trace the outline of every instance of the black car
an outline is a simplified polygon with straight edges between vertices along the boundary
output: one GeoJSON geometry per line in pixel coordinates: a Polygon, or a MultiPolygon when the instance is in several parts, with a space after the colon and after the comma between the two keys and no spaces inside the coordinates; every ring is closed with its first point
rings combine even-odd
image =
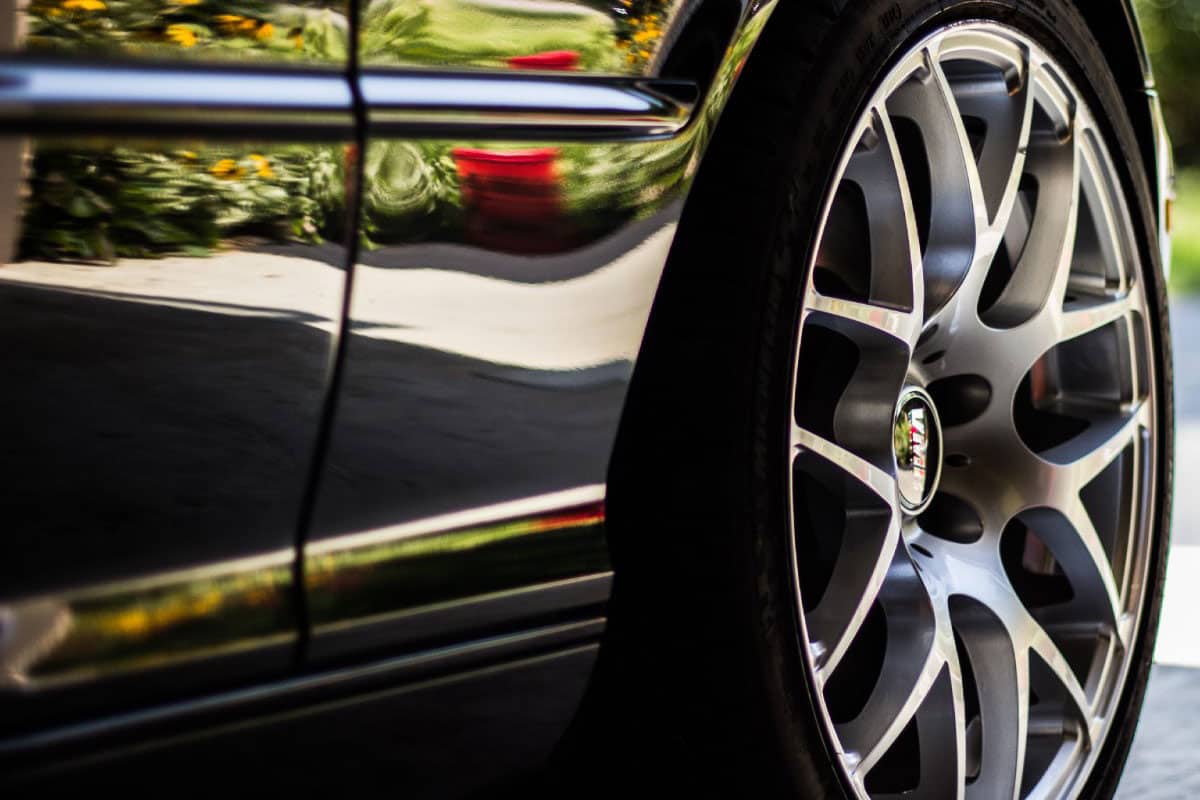
{"type": "Polygon", "coordinates": [[[1169,259],[1170,148],[1132,7],[1116,0],[4,0],[0,17],[0,775],[6,797],[63,789],[185,794],[264,787],[301,796],[371,787],[408,798],[621,792],[727,797],[1097,798],[1113,794],[1136,725],[1153,647],[1169,534],[1173,408],[1164,272],[1169,259]]]}

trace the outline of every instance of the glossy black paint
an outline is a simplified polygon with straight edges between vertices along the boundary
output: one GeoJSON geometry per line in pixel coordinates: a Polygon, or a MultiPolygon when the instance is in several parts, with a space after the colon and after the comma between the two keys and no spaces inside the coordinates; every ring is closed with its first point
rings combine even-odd
{"type": "Polygon", "coordinates": [[[534,630],[524,637],[484,641],[472,647],[438,649],[416,658],[396,659],[365,669],[320,674],[279,684],[270,691],[247,691],[215,696],[225,704],[195,702],[174,707],[175,716],[129,715],[106,726],[81,726],[43,739],[40,759],[15,761],[9,748],[0,747],[0,788],[15,792],[75,790],[128,790],[130,786],[170,788],[190,796],[217,792],[292,791],[309,797],[319,790],[337,793],[403,787],[406,796],[457,797],[476,791],[506,791],[531,766],[545,763],[581,697],[595,659],[600,620],[534,630]]]}
{"type": "MultiPolygon", "coordinates": [[[[522,118],[507,122],[521,140],[400,139],[390,107],[368,105],[360,249],[354,273],[333,423],[304,556],[306,574],[318,574],[319,553],[333,549],[352,554],[361,539],[365,549],[437,531],[423,528],[444,514],[524,502],[603,483],[633,365],[688,187],[740,65],[767,17],[765,10],[748,21],[688,124],[671,137],[630,128],[608,132],[609,141],[576,141],[578,131],[568,117],[532,142],[522,118]]],[[[365,612],[351,598],[307,580],[313,653],[334,630],[366,623],[373,615],[408,614],[429,603],[465,601],[494,589],[490,575],[460,568],[467,560],[447,564],[439,589],[406,595],[394,589],[374,596],[389,599],[365,612]]],[[[595,571],[596,562],[582,557],[552,566],[537,556],[549,548],[579,552],[549,535],[529,539],[530,582],[561,580],[595,571]]],[[[572,83],[550,76],[538,83],[554,103],[546,108],[552,118],[573,100],[559,91],[572,83]]],[[[390,628],[394,647],[413,646],[397,628],[390,628]]],[[[382,632],[371,644],[386,648],[388,633],[382,632]]]]}
{"type": "Polygon", "coordinates": [[[199,658],[209,660],[209,670],[178,675],[173,693],[223,684],[223,656],[250,648],[261,652],[229,673],[258,679],[282,674],[290,662],[289,644],[297,635],[292,572],[295,531],[327,391],[346,275],[345,144],[198,140],[43,139],[8,139],[6,151],[22,160],[23,216],[6,219],[12,250],[0,272],[0,365],[7,377],[0,412],[15,422],[0,447],[0,512],[5,518],[10,555],[0,565],[6,609],[3,689],[16,695],[4,716],[4,727],[20,729],[78,707],[69,685],[93,684],[89,709],[102,710],[165,695],[161,689],[128,685],[122,693],[95,693],[97,681],[199,658]],[[299,206],[294,199],[324,168],[320,209],[299,206]],[[293,231],[310,225],[307,242],[293,231]]]}
{"type": "MultiPolygon", "coordinates": [[[[601,509],[584,525],[543,525],[550,506],[480,522],[533,521],[537,536],[474,545],[478,526],[448,534],[467,561],[436,555],[390,562],[378,577],[402,582],[366,604],[354,593],[306,596],[322,587],[321,554],[299,562],[293,544],[306,525],[304,501],[333,381],[338,339],[347,329],[378,349],[377,369],[418,388],[417,397],[458,396],[460,410],[438,420],[454,403],[412,404],[427,433],[389,452],[374,496],[340,516],[326,550],[338,556],[343,535],[602,482],[607,447],[689,170],[705,127],[687,125],[696,96],[686,85],[523,75],[518,83],[426,72],[423,82],[381,75],[375,116],[363,108],[336,55],[312,50],[307,26],[285,59],[275,46],[276,16],[293,12],[270,4],[189,37],[172,17],[194,12],[120,7],[96,0],[17,8],[16,54],[0,62],[0,132],[4,130],[0,289],[9,332],[8,369],[20,379],[2,402],[28,424],[6,442],[8,492],[0,500],[19,537],[0,586],[3,736],[29,731],[284,674],[307,636],[307,610],[340,633],[312,650],[344,661],[495,630],[602,607],[607,582],[601,509]],[[342,320],[351,254],[360,250],[360,287],[377,280],[386,301],[389,275],[413,276],[404,258],[432,247],[436,276],[469,277],[532,290],[510,312],[539,308],[548,287],[552,317],[526,322],[516,361],[500,360],[469,323],[467,347],[380,335],[376,318],[342,320]],[[420,192],[394,195],[395,179],[425,181],[458,155],[452,142],[410,138],[418,132],[464,135],[483,129],[545,144],[565,166],[572,192],[553,185],[555,213],[529,227],[495,228],[484,209],[490,187],[463,173],[422,212],[420,192]],[[539,346],[576,335],[575,309],[600,319],[616,304],[627,318],[610,342],[602,331],[539,364],[539,346]],[[604,303],[588,311],[587,281],[636,250],[634,292],[612,285],[604,303]],[[486,87],[490,98],[436,111],[403,92],[438,98],[463,85],[486,87]],[[434,632],[430,625],[461,599],[488,622],[434,632]],[[386,472],[421,451],[481,462],[457,477],[453,464],[411,462],[401,475],[386,472]],[[484,435],[449,454],[438,440],[460,422],[484,435]],[[414,615],[427,620],[394,639],[371,621],[414,615]],[[428,499],[412,492],[407,510],[392,504],[397,487],[426,480],[428,499]],[[369,119],[378,136],[360,150],[354,120],[369,119]],[[496,401],[495,386],[508,389],[500,417],[472,413],[496,401]],[[363,178],[361,226],[347,216],[363,178]],[[536,91],[513,108],[506,94],[525,85],[536,91]],[[59,133],[81,125],[88,135],[64,140],[59,133]],[[598,182],[584,173],[598,164],[609,171],[598,182]],[[507,470],[517,479],[497,483],[491,473],[507,470]],[[370,635],[341,635],[364,622],[370,635]],[[420,114],[442,114],[431,128],[420,114]]],[[[396,402],[412,395],[384,382],[362,454],[389,440],[396,402]]],[[[652,59],[639,53],[617,72],[645,75],[652,59]]],[[[432,310],[456,296],[452,286],[439,286],[432,310]]],[[[442,331],[454,339],[462,320],[452,313],[442,331]]],[[[354,570],[333,575],[332,586],[356,580],[354,570]]],[[[642,42],[659,41],[665,32],[656,22],[642,42]]],[[[352,565],[376,551],[348,553],[352,565]]],[[[632,40],[627,29],[607,46],[632,40]]]]}
{"type": "MultiPolygon", "coordinates": [[[[454,26],[469,2],[434,0],[420,24],[363,8],[354,43],[346,3],[157,4],[73,0],[0,6],[0,367],[3,371],[0,504],[7,531],[0,565],[0,777],[66,764],[110,771],[71,770],[62,779],[179,769],[200,759],[242,764],[308,789],[349,769],[403,777],[408,794],[483,791],[544,760],[576,709],[596,651],[591,646],[445,682],[433,677],[518,658],[567,640],[491,648],[486,639],[561,620],[584,620],[594,642],[609,584],[602,511],[586,525],[553,525],[495,539],[477,533],[554,518],[556,507],[507,508],[467,525],[440,525],[438,518],[581,488],[602,487],[642,332],[689,187],[743,62],[772,5],[731,0],[637,0],[639,16],[546,2],[537,16],[537,48],[495,49],[529,22],[486,2],[469,36],[454,26]],[[170,221],[188,230],[200,220],[206,246],[154,229],[180,171],[208,182],[170,221]],[[519,81],[549,90],[603,87],[607,104],[529,104],[519,81]],[[440,75],[470,86],[512,81],[517,98],[450,101],[440,75]],[[372,663],[335,690],[294,684],[367,659],[372,663]],[[287,158],[320,162],[293,177],[325,176],[323,188],[280,181],[287,158]],[[483,656],[439,658],[433,649],[468,640],[483,656]],[[88,211],[89,191],[141,199],[88,211]],[[263,215],[247,223],[237,184],[263,215]],[[118,153],[157,167],[136,175],[118,153]],[[14,659],[14,630],[32,642],[14,659]],[[393,659],[426,659],[415,671],[393,659]]],[[[1127,2],[1103,4],[1114,42],[1137,49],[1114,23],[1127,2]]]]}

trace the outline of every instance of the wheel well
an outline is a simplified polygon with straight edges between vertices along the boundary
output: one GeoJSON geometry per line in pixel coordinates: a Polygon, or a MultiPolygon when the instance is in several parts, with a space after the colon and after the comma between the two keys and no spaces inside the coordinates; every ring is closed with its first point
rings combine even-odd
{"type": "Polygon", "coordinates": [[[1150,66],[1134,11],[1129,0],[1073,0],[1074,5],[1085,20],[1101,49],[1106,55],[1138,138],[1143,164],[1155,201],[1162,187],[1157,186],[1155,133],[1146,91],[1151,84],[1150,66]]]}

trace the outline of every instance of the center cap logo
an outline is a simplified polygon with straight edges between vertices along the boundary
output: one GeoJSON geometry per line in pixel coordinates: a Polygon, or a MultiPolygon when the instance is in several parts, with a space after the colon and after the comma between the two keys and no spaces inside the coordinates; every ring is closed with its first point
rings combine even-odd
{"type": "Polygon", "coordinates": [[[917,387],[909,387],[901,396],[897,409],[893,432],[893,446],[901,504],[908,514],[918,514],[926,508],[934,495],[940,474],[942,452],[940,424],[932,400],[924,390],[917,387]]]}

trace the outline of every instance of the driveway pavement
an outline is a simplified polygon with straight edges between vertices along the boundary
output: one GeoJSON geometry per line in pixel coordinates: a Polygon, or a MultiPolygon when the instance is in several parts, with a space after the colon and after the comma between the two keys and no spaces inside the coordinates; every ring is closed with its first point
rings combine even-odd
{"type": "Polygon", "coordinates": [[[1171,563],[1169,567],[1154,670],[1148,688],[1144,712],[1117,798],[1121,800],[1165,800],[1169,798],[1200,798],[1200,639],[1196,613],[1200,610],[1200,493],[1191,490],[1191,482],[1200,475],[1200,299],[1173,300],[1171,310],[1175,358],[1177,445],[1171,563]]]}

